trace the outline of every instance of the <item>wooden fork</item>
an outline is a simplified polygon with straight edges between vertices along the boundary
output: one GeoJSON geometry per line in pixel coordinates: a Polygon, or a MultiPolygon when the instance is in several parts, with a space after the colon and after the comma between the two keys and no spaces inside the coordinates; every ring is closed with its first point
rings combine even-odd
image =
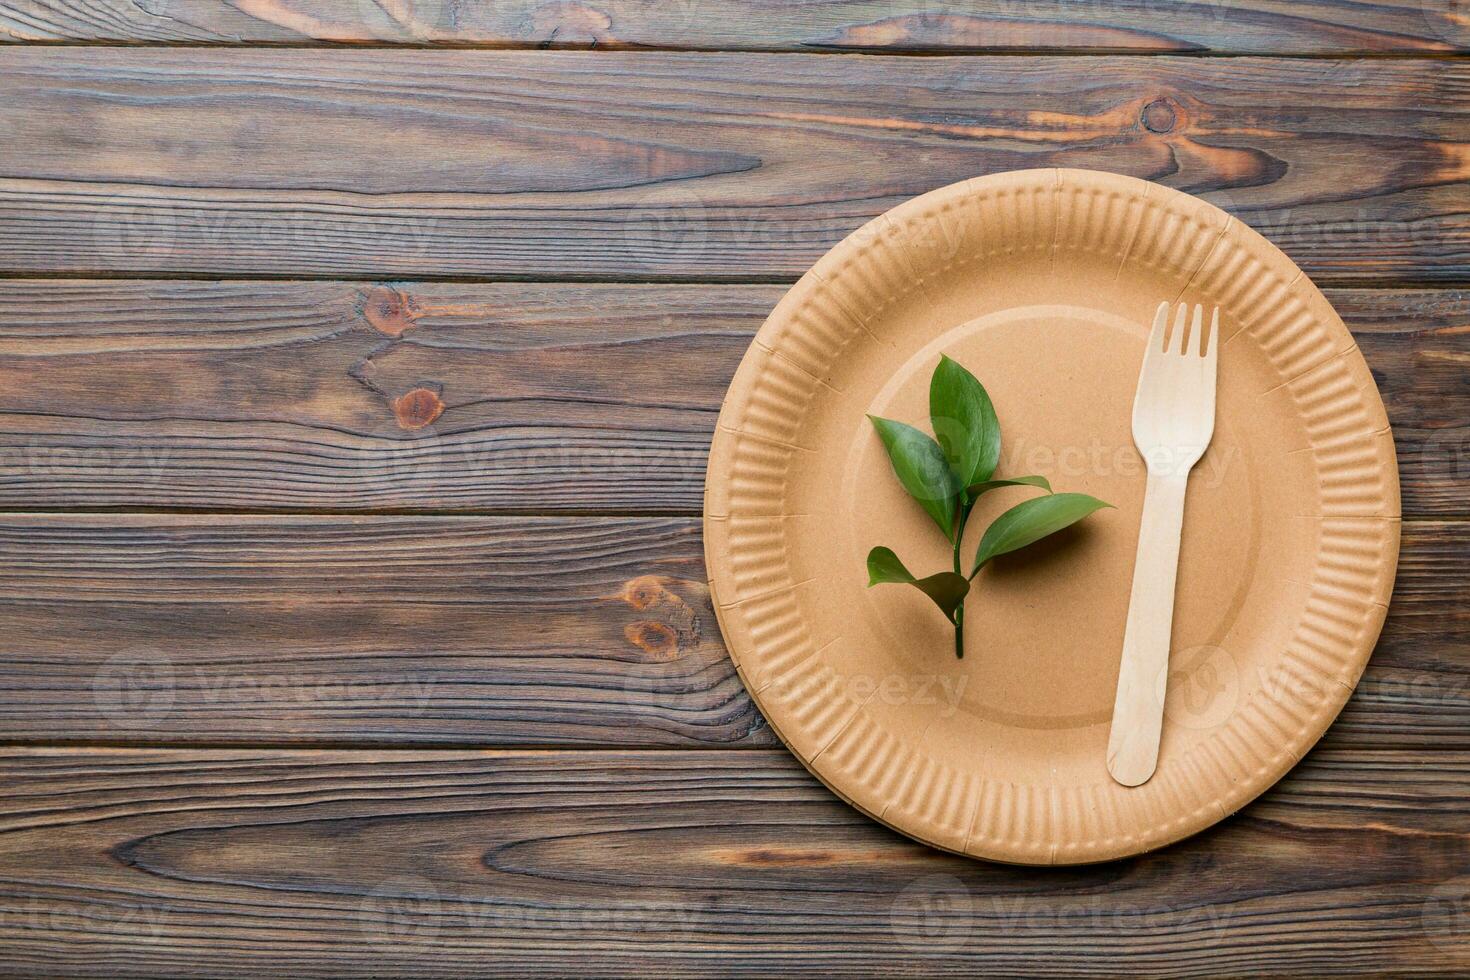
{"type": "Polygon", "coordinates": [[[1195,305],[1190,333],[1185,335],[1187,304],[1178,304],[1172,332],[1167,330],[1169,303],[1159,304],[1142,366],[1132,417],[1133,439],[1147,466],[1147,481],[1107,757],[1108,772],[1121,784],[1134,787],[1147,781],[1155,771],[1160,743],[1183,512],[1188,474],[1210,443],[1214,431],[1218,341],[1218,307],[1213,312],[1207,339],[1202,328],[1202,307],[1195,305]]]}

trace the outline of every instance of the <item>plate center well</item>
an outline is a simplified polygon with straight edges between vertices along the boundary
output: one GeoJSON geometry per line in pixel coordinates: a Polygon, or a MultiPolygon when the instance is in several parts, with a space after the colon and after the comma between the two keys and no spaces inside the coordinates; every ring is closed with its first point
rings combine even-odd
{"type": "MultiPolygon", "coordinates": [[[[1007,727],[1042,730],[1106,725],[1111,712],[1146,473],[1130,434],[1131,406],[1148,327],[1104,311],[1078,306],[1030,306],[1005,310],[958,325],[925,345],[896,370],[865,411],[928,429],[928,382],[942,352],[957,360],[979,377],[993,398],[1003,431],[999,477],[1041,474],[1059,491],[1087,492],[1116,505],[1048,541],[997,561],[978,575],[966,607],[966,658],[956,662],[943,616],[916,591],[891,585],[866,589],[858,606],[873,636],[876,675],[933,675],[944,706],[1007,727]]],[[[1182,562],[1175,636],[1183,649],[1220,643],[1250,579],[1256,556],[1257,503],[1247,461],[1227,420],[1221,419],[1214,442],[1191,476],[1189,561],[1182,562]]],[[[869,548],[881,544],[894,548],[917,576],[951,568],[952,553],[941,532],[898,485],[878,438],[862,427],[853,434],[842,495],[850,531],[845,559],[857,576],[869,548]]],[[[960,552],[967,573],[983,529],[1001,512],[1040,491],[1009,487],[986,495],[972,517],[960,552]]]]}

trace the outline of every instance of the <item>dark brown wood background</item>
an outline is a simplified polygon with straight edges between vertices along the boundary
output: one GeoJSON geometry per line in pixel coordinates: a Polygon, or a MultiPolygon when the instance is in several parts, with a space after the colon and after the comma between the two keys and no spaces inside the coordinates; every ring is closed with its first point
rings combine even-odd
{"type": "Polygon", "coordinates": [[[1462,0],[1035,0],[669,0],[234,0],[0,0],[0,337],[0,975],[528,975],[1467,974],[1470,964],[1470,11],[1462,0]],[[1029,870],[961,860],[906,841],[836,801],[781,749],[733,673],[708,602],[698,522],[706,448],[724,388],[759,321],[802,269],[863,220],[910,196],[978,173],[1051,164],[1119,170],[1205,195],[1269,235],[1315,278],[1352,327],[1382,390],[1398,445],[1405,511],[1400,575],[1381,643],[1339,724],[1283,783],[1217,828],[1156,854],[1089,868],[1029,870]]]}

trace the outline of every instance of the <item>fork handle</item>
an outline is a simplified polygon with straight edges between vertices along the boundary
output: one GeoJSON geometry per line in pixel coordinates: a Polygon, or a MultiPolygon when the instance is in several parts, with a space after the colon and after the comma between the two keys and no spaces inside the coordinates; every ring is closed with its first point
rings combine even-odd
{"type": "Polygon", "coordinates": [[[1161,733],[1187,475],[1148,473],[1107,756],[1107,768],[1117,783],[1135,787],[1147,781],[1155,771],[1161,733]]]}

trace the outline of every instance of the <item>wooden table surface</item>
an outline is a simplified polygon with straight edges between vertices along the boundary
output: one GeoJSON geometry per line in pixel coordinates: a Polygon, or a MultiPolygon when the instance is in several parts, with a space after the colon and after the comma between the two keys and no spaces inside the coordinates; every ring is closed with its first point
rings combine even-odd
{"type": "Polygon", "coordinates": [[[0,0],[0,456],[0,975],[556,975],[1440,974],[1470,972],[1470,11],[1463,1],[865,0],[547,0],[0,0]],[[710,607],[698,523],[706,452],[722,394],[754,330],[789,283],[860,222],[916,194],[980,173],[1053,164],[1119,170],[1206,196],[1270,236],[1318,282],[1351,326],[1380,386],[1397,439],[1404,511],[1401,571],[1380,644],[1342,719],[1289,776],[1250,807],[1196,838],[1141,858],[1085,868],[1023,869],[965,860],[919,846],[861,816],[830,795],[783,750],[736,678],[710,607]]]}

